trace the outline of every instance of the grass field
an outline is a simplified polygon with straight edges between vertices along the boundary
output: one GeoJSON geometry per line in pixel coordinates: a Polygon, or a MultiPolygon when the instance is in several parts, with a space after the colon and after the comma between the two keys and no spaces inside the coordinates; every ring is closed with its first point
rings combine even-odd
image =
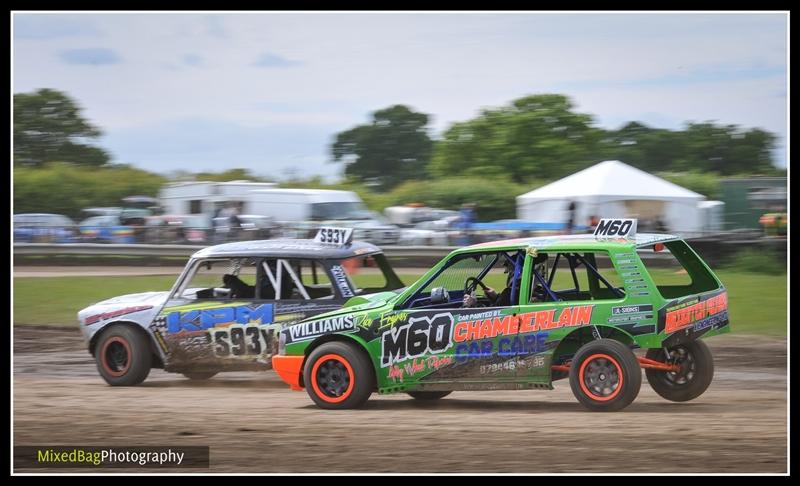
{"type": "MultiPolygon", "coordinates": [[[[76,326],[76,313],[82,308],[99,301],[123,294],[171,289],[177,276],[123,276],[117,277],[90,277],[14,278],[13,315],[14,324],[76,326]]],[[[728,289],[729,309],[733,332],[743,334],[759,334],[775,336],[787,336],[787,275],[772,276],[721,270],[716,272],[728,289]]],[[[677,283],[686,277],[654,269],[654,277],[658,283],[677,283]]],[[[376,276],[358,275],[357,285],[365,287],[377,284],[376,276]]],[[[400,277],[406,283],[413,283],[419,275],[401,273],[400,277]]],[[[487,281],[489,285],[501,290],[503,282],[487,281]]]]}

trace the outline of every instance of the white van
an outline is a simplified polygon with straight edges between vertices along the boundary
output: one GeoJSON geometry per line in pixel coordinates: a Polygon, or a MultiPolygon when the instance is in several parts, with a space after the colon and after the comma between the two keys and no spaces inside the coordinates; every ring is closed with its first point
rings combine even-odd
{"type": "Polygon", "coordinates": [[[399,228],[383,220],[380,215],[368,210],[358,195],[350,191],[315,189],[270,189],[251,190],[243,208],[246,213],[269,216],[286,228],[294,228],[297,232],[297,237],[304,237],[316,231],[320,226],[331,225],[354,228],[354,239],[367,241],[377,245],[396,244],[399,238],[399,228]]]}
{"type": "Polygon", "coordinates": [[[338,219],[369,219],[370,215],[358,195],[350,191],[310,189],[291,189],[272,188],[248,191],[250,195],[245,204],[245,212],[273,217],[276,221],[320,221],[338,219]]]}

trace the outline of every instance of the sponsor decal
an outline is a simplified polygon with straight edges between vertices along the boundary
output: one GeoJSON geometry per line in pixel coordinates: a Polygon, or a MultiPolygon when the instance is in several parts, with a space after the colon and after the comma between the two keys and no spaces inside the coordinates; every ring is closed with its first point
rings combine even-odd
{"type": "Polygon", "coordinates": [[[653,314],[646,314],[642,315],[625,315],[617,317],[612,317],[608,319],[607,323],[628,323],[630,322],[637,323],[648,320],[653,318],[653,314]]]}
{"type": "Polygon", "coordinates": [[[705,300],[693,299],[692,301],[668,308],[667,307],[665,318],[665,332],[669,334],[692,325],[703,320],[707,317],[725,312],[725,318],[727,318],[727,312],[728,305],[727,292],[724,292],[710,297],[705,300]]]}
{"type": "Polygon", "coordinates": [[[462,363],[472,359],[485,359],[495,356],[507,357],[522,356],[539,353],[547,350],[547,345],[546,340],[549,334],[548,332],[540,332],[499,338],[496,343],[493,339],[488,339],[459,344],[455,349],[455,358],[457,362],[462,363]]]}
{"type": "Polygon", "coordinates": [[[493,375],[526,370],[532,368],[541,368],[545,366],[546,361],[544,356],[538,355],[529,360],[528,359],[518,360],[516,358],[498,363],[493,363],[480,366],[479,373],[493,375]]]}
{"type": "Polygon", "coordinates": [[[356,321],[352,315],[345,315],[337,317],[296,324],[289,327],[287,329],[292,342],[308,340],[318,337],[324,334],[346,331],[352,331],[356,329],[356,321]]]}
{"type": "Polygon", "coordinates": [[[351,289],[348,281],[347,276],[343,268],[339,265],[331,265],[331,272],[333,276],[337,286],[339,288],[340,292],[343,297],[351,297],[354,295],[351,289]]]}
{"type": "Polygon", "coordinates": [[[570,327],[590,324],[594,305],[579,306],[565,307],[561,309],[551,309],[521,314],[517,316],[510,316],[496,317],[489,319],[479,319],[459,322],[455,325],[453,338],[455,342],[459,342],[479,340],[505,335],[525,334],[542,330],[549,330],[564,327],[570,327]]]}
{"type": "Polygon", "coordinates": [[[452,346],[453,315],[446,313],[441,313],[430,317],[426,316],[410,318],[407,324],[393,327],[381,335],[381,367],[386,367],[410,358],[418,357],[424,354],[440,354],[452,346]]]}
{"type": "Polygon", "coordinates": [[[501,315],[501,311],[502,310],[498,309],[488,311],[468,314],[454,315],[454,318],[458,321],[464,321],[484,319],[495,317],[501,315]]]}
{"type": "Polygon", "coordinates": [[[273,323],[273,304],[262,304],[255,306],[249,306],[245,305],[239,306],[208,309],[192,310],[184,312],[172,312],[166,316],[167,328],[168,333],[203,331],[217,326],[235,324],[245,324],[255,322],[263,324],[273,323]]]}
{"type": "MultiPolygon", "coordinates": [[[[392,327],[399,323],[403,323],[407,321],[408,317],[408,312],[400,312],[394,313],[394,311],[383,312],[378,320],[378,325],[377,329],[380,330],[385,328],[392,327]]],[[[368,323],[366,327],[369,327],[370,323],[368,323]]]]}
{"type": "Polygon", "coordinates": [[[695,323],[693,327],[694,331],[700,331],[706,329],[706,328],[715,326],[717,324],[723,323],[728,320],[727,312],[723,312],[712,316],[702,320],[695,323]]]}
{"type": "Polygon", "coordinates": [[[432,356],[425,359],[414,359],[410,362],[403,365],[391,365],[388,371],[388,378],[396,381],[403,382],[404,378],[409,378],[424,372],[432,372],[453,363],[453,358],[450,356],[432,356]]]}
{"type": "Polygon", "coordinates": [[[153,307],[151,306],[137,306],[133,307],[129,307],[117,310],[90,316],[85,319],[85,325],[91,325],[96,323],[100,321],[109,319],[132,313],[150,309],[153,307]]]}
{"type": "Polygon", "coordinates": [[[160,331],[157,330],[153,333],[160,348],[162,352],[166,354],[168,351],[168,347],[160,331]]]}
{"type": "Polygon", "coordinates": [[[636,305],[622,306],[612,307],[612,315],[616,316],[648,312],[649,313],[653,311],[653,306],[649,304],[647,305],[636,305]]]}

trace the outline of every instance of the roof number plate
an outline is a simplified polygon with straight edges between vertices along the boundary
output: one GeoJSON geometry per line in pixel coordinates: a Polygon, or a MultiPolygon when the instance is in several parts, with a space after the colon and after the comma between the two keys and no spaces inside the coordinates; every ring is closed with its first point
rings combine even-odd
{"type": "Polygon", "coordinates": [[[353,228],[321,227],[317,233],[314,239],[315,242],[319,243],[335,245],[345,245],[351,243],[353,234],[353,228]]]}
{"type": "Polygon", "coordinates": [[[633,238],[636,234],[637,224],[637,219],[601,219],[595,229],[594,234],[595,237],[633,238]]]}

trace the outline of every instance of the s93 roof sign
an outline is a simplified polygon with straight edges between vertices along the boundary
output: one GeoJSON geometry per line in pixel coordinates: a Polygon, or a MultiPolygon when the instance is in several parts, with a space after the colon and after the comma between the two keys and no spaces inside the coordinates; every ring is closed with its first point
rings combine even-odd
{"type": "Polygon", "coordinates": [[[353,235],[353,228],[348,228],[322,227],[318,231],[314,239],[315,242],[342,246],[351,243],[353,235]]]}
{"type": "Polygon", "coordinates": [[[595,237],[632,238],[636,236],[637,223],[637,219],[601,219],[595,229],[594,234],[595,237]]]}

